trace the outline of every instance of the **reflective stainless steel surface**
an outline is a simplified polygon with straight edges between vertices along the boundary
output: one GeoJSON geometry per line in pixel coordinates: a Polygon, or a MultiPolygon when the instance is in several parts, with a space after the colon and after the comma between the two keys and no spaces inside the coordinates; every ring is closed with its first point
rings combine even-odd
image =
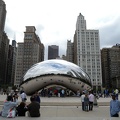
{"type": "Polygon", "coordinates": [[[91,81],[88,75],[84,72],[82,68],[70,62],[63,60],[54,59],[52,60],[47,60],[36,64],[31,67],[26,73],[23,78],[23,84],[22,82],[21,87],[25,90],[27,94],[30,94],[36,91],[37,90],[41,89],[46,86],[53,84],[60,85],[62,85],[70,89],[75,92],[78,89],[82,90],[85,89],[90,89],[91,87],[91,81]]]}

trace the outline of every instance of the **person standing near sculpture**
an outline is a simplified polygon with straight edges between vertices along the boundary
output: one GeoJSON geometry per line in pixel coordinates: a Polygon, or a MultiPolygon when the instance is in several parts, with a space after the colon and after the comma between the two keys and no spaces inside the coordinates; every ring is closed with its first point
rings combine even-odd
{"type": "Polygon", "coordinates": [[[41,101],[39,93],[36,91],[34,95],[35,99],[35,101],[39,103],[39,105],[41,101]]]}
{"type": "Polygon", "coordinates": [[[83,112],[84,110],[84,103],[85,93],[83,92],[81,96],[82,108],[83,112]]]}
{"type": "Polygon", "coordinates": [[[63,88],[61,91],[61,96],[64,97],[65,95],[65,90],[63,88]]]}
{"type": "Polygon", "coordinates": [[[110,95],[112,96],[112,100],[110,102],[110,116],[113,117],[119,117],[120,107],[120,100],[119,102],[116,98],[116,95],[114,94],[110,95]]]}
{"type": "Polygon", "coordinates": [[[89,94],[89,110],[92,111],[93,109],[94,96],[92,93],[92,91],[90,91],[89,94]]]}
{"type": "Polygon", "coordinates": [[[116,88],[114,92],[116,96],[116,97],[117,101],[118,99],[119,90],[117,89],[116,88]]]}
{"type": "Polygon", "coordinates": [[[86,112],[90,111],[88,110],[89,108],[89,101],[88,94],[85,94],[84,101],[84,111],[88,111],[86,112]]]}
{"type": "Polygon", "coordinates": [[[27,96],[25,92],[23,91],[22,90],[21,97],[22,102],[26,102],[27,98],[27,96]]]}

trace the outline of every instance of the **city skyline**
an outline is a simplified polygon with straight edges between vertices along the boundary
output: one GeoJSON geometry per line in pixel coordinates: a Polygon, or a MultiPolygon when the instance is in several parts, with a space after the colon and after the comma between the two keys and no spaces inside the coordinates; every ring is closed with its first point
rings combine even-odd
{"type": "Polygon", "coordinates": [[[52,1],[47,0],[41,1],[43,0],[36,0],[35,2],[32,0],[31,1],[25,0],[12,0],[10,1],[4,0],[6,5],[7,15],[6,13],[6,18],[5,31],[7,34],[11,42],[14,38],[17,42],[23,42],[24,38],[25,26],[34,26],[36,27],[36,31],[45,47],[45,53],[47,57],[47,51],[48,45],[58,45],[60,50],[60,56],[67,53],[66,52],[67,44],[67,40],[72,40],[73,42],[73,37],[75,32],[76,22],[79,13],[81,13],[84,15],[87,22],[87,29],[98,29],[100,34],[100,48],[106,47],[110,47],[118,43],[119,43],[120,38],[119,33],[120,27],[119,22],[120,18],[119,5],[120,1],[119,0],[113,1],[115,0],[107,0],[105,1],[101,0],[95,1],[97,0],[90,0],[92,1],[84,0],[85,1],[79,0],[75,0],[77,1],[71,0],[72,1],[67,0],[63,1],[64,0],[50,0],[52,1]]]}

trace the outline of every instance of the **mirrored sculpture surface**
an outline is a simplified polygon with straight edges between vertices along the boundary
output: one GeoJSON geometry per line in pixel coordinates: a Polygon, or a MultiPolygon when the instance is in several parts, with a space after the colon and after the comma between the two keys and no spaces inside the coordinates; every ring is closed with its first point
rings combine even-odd
{"type": "Polygon", "coordinates": [[[82,90],[85,89],[90,89],[92,85],[91,86],[91,82],[90,78],[86,72],[80,67],[70,62],[63,60],[57,59],[53,59],[51,60],[47,60],[36,64],[31,67],[26,73],[23,78],[23,82],[22,82],[21,86],[26,92],[26,93],[30,94],[36,91],[37,90],[41,89],[46,86],[53,84],[60,85],[62,85],[72,90],[72,91],[76,91],[78,89],[82,90]],[[60,83],[62,82],[58,82],[62,80],[64,82],[60,83]],[[34,83],[34,87],[33,85],[34,83]]]}

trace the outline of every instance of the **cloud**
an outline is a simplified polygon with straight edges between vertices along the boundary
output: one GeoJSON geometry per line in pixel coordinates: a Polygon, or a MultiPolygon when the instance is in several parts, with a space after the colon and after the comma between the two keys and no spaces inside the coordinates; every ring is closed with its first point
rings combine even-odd
{"type": "Polygon", "coordinates": [[[111,22],[109,21],[110,24],[105,23],[107,24],[99,28],[100,34],[100,38],[101,48],[105,47],[109,47],[114,45],[118,43],[120,43],[120,24],[119,23],[120,19],[120,15],[119,17],[115,19],[115,20],[111,22]]]}
{"type": "Polygon", "coordinates": [[[16,35],[16,41],[19,42],[23,42],[25,27],[26,26],[35,26],[37,35],[39,36],[41,41],[44,45],[45,47],[45,56],[47,59],[47,53],[48,45],[57,45],[59,46],[60,56],[62,56],[62,54],[66,54],[67,42],[68,39],[72,39],[70,40],[73,41],[73,37],[75,32],[76,26],[77,17],[81,12],[85,18],[87,26],[87,29],[98,29],[100,33],[100,48],[112,46],[119,42],[120,38],[119,36],[120,26],[119,22],[120,20],[120,10],[119,12],[120,6],[119,8],[120,1],[118,0],[4,0],[6,4],[7,13],[6,20],[6,26],[5,30],[8,36],[11,40],[14,38],[14,32],[16,35]]]}

